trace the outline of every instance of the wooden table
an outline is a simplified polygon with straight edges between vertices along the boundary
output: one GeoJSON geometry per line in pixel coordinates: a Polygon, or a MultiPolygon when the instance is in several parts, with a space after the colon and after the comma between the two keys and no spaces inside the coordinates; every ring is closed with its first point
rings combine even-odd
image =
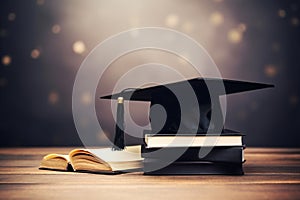
{"type": "Polygon", "coordinates": [[[72,148],[0,148],[0,199],[101,199],[105,200],[117,199],[121,200],[132,199],[185,199],[189,200],[194,199],[300,199],[300,149],[251,148],[246,149],[245,157],[248,161],[244,164],[245,176],[213,176],[209,175],[199,176],[144,176],[140,173],[134,173],[118,175],[104,175],[80,173],[38,170],[39,163],[43,155],[53,152],[62,153],[66,153],[72,148]]]}

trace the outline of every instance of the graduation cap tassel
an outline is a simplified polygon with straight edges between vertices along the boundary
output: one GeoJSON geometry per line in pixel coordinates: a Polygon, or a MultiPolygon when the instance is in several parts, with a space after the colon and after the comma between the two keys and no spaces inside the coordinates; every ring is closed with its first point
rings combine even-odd
{"type": "Polygon", "coordinates": [[[123,150],[125,146],[124,135],[124,101],[123,97],[118,97],[117,112],[117,117],[116,121],[115,132],[114,145],[113,150],[123,150]]]}

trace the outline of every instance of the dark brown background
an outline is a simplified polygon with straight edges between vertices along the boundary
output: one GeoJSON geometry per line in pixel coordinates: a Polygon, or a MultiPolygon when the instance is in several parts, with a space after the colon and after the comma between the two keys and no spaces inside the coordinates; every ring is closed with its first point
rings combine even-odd
{"type": "MultiPolygon", "coordinates": [[[[71,108],[73,83],[81,62],[97,44],[112,35],[134,27],[155,26],[172,28],[187,34],[204,46],[218,66],[224,78],[248,80],[276,84],[276,89],[247,93],[228,97],[227,127],[239,130],[246,134],[246,145],[251,146],[274,146],[299,147],[300,119],[299,107],[300,89],[299,71],[300,51],[299,41],[300,29],[299,1],[268,0],[264,1],[254,0],[248,1],[228,0],[181,1],[177,0],[159,1],[137,0],[132,1],[60,0],[21,0],[0,1],[0,55],[1,59],[0,74],[0,146],[56,146],[77,145],[81,144],[74,125],[71,108]]],[[[99,90],[112,87],[111,83],[125,71],[138,64],[150,62],[162,62],[179,69],[188,77],[195,77],[195,72],[173,55],[157,51],[144,50],[121,58],[112,64],[103,81],[99,83],[99,90]]],[[[146,112],[133,116],[136,122],[143,125],[147,119],[146,112]]],[[[83,104],[88,104],[92,101],[88,94],[82,97],[83,104]]],[[[101,106],[96,99],[96,108],[101,111],[101,106]]],[[[113,132],[108,128],[107,135],[113,136],[113,132]]],[[[111,127],[111,122],[109,118],[105,123],[111,127]]],[[[139,105],[141,110],[145,110],[144,105],[139,105]]]]}

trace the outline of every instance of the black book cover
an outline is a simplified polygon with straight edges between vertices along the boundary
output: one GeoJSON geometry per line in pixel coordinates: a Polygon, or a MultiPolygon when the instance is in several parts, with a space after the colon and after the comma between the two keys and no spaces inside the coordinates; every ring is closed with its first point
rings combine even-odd
{"type": "Polygon", "coordinates": [[[163,136],[188,136],[190,135],[191,137],[198,136],[244,136],[244,134],[240,133],[240,132],[229,129],[222,129],[221,133],[209,133],[209,134],[206,132],[198,132],[195,134],[190,134],[189,131],[183,132],[177,131],[179,130],[173,131],[161,131],[157,133],[155,133],[151,130],[144,130],[143,133],[144,137],[146,134],[148,137],[163,136]]]}
{"type": "Polygon", "coordinates": [[[244,173],[243,169],[242,164],[215,163],[209,162],[175,162],[163,168],[153,171],[151,169],[155,169],[156,164],[152,162],[144,162],[144,175],[243,175],[244,173]]]}
{"type": "Polygon", "coordinates": [[[164,149],[156,148],[145,148],[145,146],[142,146],[142,157],[149,161],[151,161],[155,162],[158,160],[163,160],[167,157],[173,156],[178,157],[176,161],[204,161],[215,162],[236,163],[240,163],[244,162],[244,160],[243,149],[246,148],[242,146],[238,147],[214,147],[213,149],[209,149],[206,147],[194,147],[186,148],[178,147],[162,148],[164,149]],[[209,153],[205,155],[206,156],[199,158],[199,154],[201,148],[205,154],[205,152],[209,151],[209,153]],[[179,157],[176,155],[181,155],[179,157]]]}

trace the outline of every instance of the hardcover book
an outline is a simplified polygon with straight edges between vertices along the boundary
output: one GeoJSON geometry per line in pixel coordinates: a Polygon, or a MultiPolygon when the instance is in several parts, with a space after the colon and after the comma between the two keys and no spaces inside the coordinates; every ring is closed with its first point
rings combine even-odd
{"type": "Polygon", "coordinates": [[[207,162],[175,162],[163,168],[157,170],[151,171],[154,167],[152,166],[156,164],[152,162],[144,162],[144,174],[147,175],[200,175],[198,174],[205,175],[243,175],[244,173],[242,165],[242,163],[238,164],[219,163],[207,162]]]}
{"type": "Polygon", "coordinates": [[[172,155],[170,154],[180,155],[176,161],[176,162],[181,161],[204,161],[213,162],[236,163],[242,163],[245,161],[244,154],[244,148],[245,147],[241,146],[239,147],[214,147],[213,149],[209,149],[210,151],[208,154],[203,157],[200,157],[199,153],[201,148],[206,148],[204,147],[187,147],[189,148],[184,147],[174,148],[175,147],[165,148],[162,150],[165,152],[161,153],[160,148],[148,148],[142,147],[142,158],[143,156],[145,162],[155,162],[158,160],[164,160],[166,155],[172,155]]]}
{"type": "Polygon", "coordinates": [[[76,171],[98,173],[116,173],[140,170],[143,166],[141,155],[141,146],[140,145],[136,146],[130,146],[126,147],[126,150],[120,151],[114,151],[110,148],[92,149],[75,149],[71,151],[68,155],[56,154],[49,154],[45,156],[42,160],[40,165],[40,169],[45,169],[67,171],[76,171]]]}
{"type": "Polygon", "coordinates": [[[146,148],[150,148],[173,147],[214,147],[237,146],[243,146],[243,135],[239,133],[234,131],[227,130],[219,134],[205,134],[201,133],[195,134],[190,134],[187,132],[183,133],[171,134],[165,132],[157,134],[152,134],[147,131],[145,132],[144,137],[146,148]]]}

